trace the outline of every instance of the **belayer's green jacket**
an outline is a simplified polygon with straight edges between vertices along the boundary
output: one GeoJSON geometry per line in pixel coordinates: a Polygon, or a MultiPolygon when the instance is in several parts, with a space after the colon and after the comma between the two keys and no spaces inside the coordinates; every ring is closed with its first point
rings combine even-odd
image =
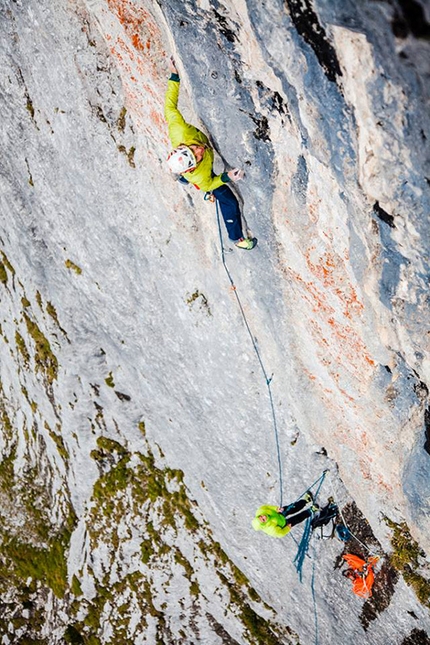
{"type": "Polygon", "coordinates": [[[205,147],[205,152],[203,157],[194,170],[182,174],[190,183],[203,190],[209,192],[229,182],[230,180],[226,172],[214,177],[213,170],[214,153],[209,144],[209,140],[205,134],[195,127],[186,122],[177,107],[180,86],[178,74],[172,74],[168,82],[168,87],[165,99],[165,117],[168,125],[169,135],[173,148],[175,148],[182,144],[187,145],[194,144],[205,147]]]}
{"type": "Polygon", "coordinates": [[[255,517],[252,522],[252,525],[255,530],[261,530],[271,537],[281,538],[282,537],[289,533],[290,529],[284,516],[276,510],[277,506],[263,505],[256,512],[255,517]],[[264,524],[258,519],[261,514],[267,516],[267,520],[264,524]]]}

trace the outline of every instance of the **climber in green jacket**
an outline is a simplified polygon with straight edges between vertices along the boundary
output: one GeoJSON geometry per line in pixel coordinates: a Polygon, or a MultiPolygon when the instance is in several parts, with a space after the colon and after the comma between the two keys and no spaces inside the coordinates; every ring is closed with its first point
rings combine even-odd
{"type": "Polygon", "coordinates": [[[169,135],[173,150],[169,155],[167,162],[170,170],[179,176],[180,183],[190,183],[202,190],[213,195],[218,201],[229,237],[235,244],[239,248],[250,250],[257,244],[256,238],[246,238],[243,233],[239,203],[234,194],[227,185],[230,181],[237,181],[244,177],[244,172],[237,168],[214,176],[213,168],[214,154],[207,136],[196,127],[186,122],[177,107],[179,94],[180,80],[173,58],[170,58],[169,68],[171,73],[165,99],[165,117],[168,125],[169,135]]]}
{"type": "Polygon", "coordinates": [[[307,492],[298,501],[286,506],[279,507],[268,505],[264,505],[257,509],[254,519],[252,521],[253,528],[257,531],[261,530],[271,537],[280,538],[288,534],[292,527],[298,524],[308,518],[318,509],[318,505],[313,505],[313,497],[311,493],[307,492]]]}

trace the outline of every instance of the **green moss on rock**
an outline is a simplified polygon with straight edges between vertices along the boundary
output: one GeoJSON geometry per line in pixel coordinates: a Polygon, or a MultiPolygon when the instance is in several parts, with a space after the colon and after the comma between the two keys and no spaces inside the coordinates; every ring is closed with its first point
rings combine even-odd
{"type": "Polygon", "coordinates": [[[16,331],[15,336],[15,343],[18,351],[23,358],[24,366],[28,369],[30,362],[30,355],[26,346],[24,339],[18,331],[16,331]]]}
{"type": "Polygon", "coordinates": [[[57,432],[51,429],[47,423],[45,423],[45,426],[48,430],[50,436],[57,448],[58,452],[65,462],[68,463],[69,459],[69,453],[66,447],[63,439],[61,435],[61,426],[57,425],[57,432]]]}
{"type": "Polygon", "coordinates": [[[77,597],[81,596],[82,594],[82,589],[79,580],[76,575],[73,575],[72,579],[71,588],[73,594],[77,597]]]}
{"type": "Polygon", "coordinates": [[[144,564],[148,564],[148,563],[155,552],[155,550],[153,542],[151,539],[145,539],[141,544],[141,557],[142,561],[144,564]]]}
{"type": "Polygon", "coordinates": [[[131,148],[127,151],[126,147],[123,145],[119,145],[118,148],[119,152],[120,152],[125,155],[127,159],[129,164],[132,168],[136,167],[134,159],[135,150],[136,150],[134,146],[130,147],[131,148]]]}
{"type": "Polygon", "coordinates": [[[396,523],[385,516],[385,521],[392,530],[393,534],[391,540],[393,551],[390,558],[392,566],[401,573],[406,583],[413,588],[421,604],[430,609],[430,580],[426,578],[417,571],[420,569],[420,558],[425,558],[425,554],[416,541],[412,537],[406,522],[396,523]]]}
{"type": "Polygon", "coordinates": [[[2,250],[1,254],[4,265],[5,265],[10,273],[14,276],[15,274],[15,270],[5,253],[2,250]]]}
{"type": "Polygon", "coordinates": [[[1,261],[0,263],[0,282],[6,285],[8,281],[8,277],[7,272],[5,266],[1,261]]]}
{"type": "Polygon", "coordinates": [[[65,262],[66,269],[67,268],[73,270],[77,275],[81,275],[82,273],[82,269],[77,265],[69,259],[68,258],[65,262]]]}
{"type": "Polygon", "coordinates": [[[58,370],[58,361],[51,349],[50,343],[39,328],[37,324],[24,312],[24,318],[27,328],[27,330],[34,342],[35,348],[35,354],[36,370],[43,372],[48,383],[51,384],[57,378],[58,370]]]}
{"type": "Polygon", "coordinates": [[[28,95],[27,97],[26,108],[28,112],[29,112],[32,119],[34,120],[35,115],[35,111],[32,100],[31,99],[28,95]]]}
{"type": "Polygon", "coordinates": [[[60,328],[60,324],[59,324],[57,312],[55,308],[52,304],[52,303],[48,301],[46,306],[46,310],[48,314],[54,321],[57,325],[60,328]]]}
{"type": "Polygon", "coordinates": [[[6,269],[7,269],[13,277],[15,274],[15,270],[9,261],[5,253],[1,250],[1,256],[2,260],[0,262],[0,282],[6,285],[8,281],[8,275],[6,269]]]}
{"type": "Polygon", "coordinates": [[[10,418],[6,409],[2,403],[0,401],[0,417],[2,425],[2,429],[4,433],[7,438],[12,438],[13,432],[13,427],[10,418]]]}
{"type": "MultiPolygon", "coordinates": [[[[258,615],[261,600],[242,573],[230,560],[219,544],[213,541],[209,528],[199,515],[196,502],[191,499],[185,486],[183,472],[165,467],[159,454],[155,455],[149,443],[143,439],[144,452],[131,452],[122,442],[103,436],[97,439],[97,445],[91,454],[101,474],[94,485],[86,523],[90,549],[102,549],[106,565],[105,574],[98,573],[98,577],[87,567],[88,575],[92,575],[96,593],[91,600],[79,599],[79,614],[81,618],[72,625],[85,644],[98,644],[108,621],[112,642],[130,642],[138,636],[130,631],[133,613],[139,612],[142,617],[139,634],[145,634],[147,616],[155,632],[153,642],[157,644],[176,642],[165,614],[169,603],[161,603],[158,586],[153,583],[155,571],[162,572],[167,588],[173,575],[183,576],[189,583],[189,594],[193,608],[193,617],[189,619],[184,616],[183,632],[190,641],[199,640],[195,631],[196,615],[203,610],[200,606],[201,591],[198,577],[203,558],[206,566],[213,569],[230,593],[231,602],[227,609],[242,621],[245,641],[255,645],[263,643],[299,642],[290,638],[292,631],[258,615]],[[140,560],[140,568],[131,574],[120,556],[124,543],[135,534],[137,528],[140,536],[140,550],[135,554],[140,560]],[[190,534],[190,553],[182,551],[177,546],[187,530],[190,534]]],[[[144,438],[144,423],[140,422],[139,427],[144,438]]],[[[263,605],[265,612],[271,609],[263,605]]]]}
{"type": "Polygon", "coordinates": [[[120,132],[124,132],[126,124],[126,118],[127,110],[125,106],[121,108],[121,110],[117,120],[117,127],[120,132]]]}
{"type": "Polygon", "coordinates": [[[63,637],[66,643],[73,645],[85,645],[85,640],[77,629],[73,625],[69,625],[66,630],[63,637]]]}
{"type": "Polygon", "coordinates": [[[199,308],[207,314],[207,316],[212,316],[212,314],[208,301],[207,297],[197,289],[193,293],[186,298],[186,302],[191,310],[195,304],[199,303],[199,308]]]}
{"type": "MultiPolygon", "coordinates": [[[[0,462],[0,488],[3,492],[8,493],[13,489],[14,481],[14,465],[16,457],[16,446],[13,446],[10,451],[8,455],[4,457],[0,462]]],[[[2,423],[4,420],[2,417],[2,423]]]]}
{"type": "Polygon", "coordinates": [[[110,387],[113,388],[115,387],[115,385],[112,373],[113,372],[109,372],[109,375],[105,379],[106,384],[110,387]]]}
{"type": "Polygon", "coordinates": [[[175,548],[174,552],[174,556],[175,560],[179,565],[183,567],[185,572],[185,576],[190,583],[190,593],[193,597],[199,595],[200,591],[200,587],[198,583],[194,578],[194,570],[191,564],[179,549],[175,548]]]}
{"type": "Polygon", "coordinates": [[[2,544],[2,556],[7,559],[8,563],[12,570],[13,574],[23,581],[25,581],[29,578],[39,581],[51,589],[57,597],[63,598],[67,587],[67,562],[65,554],[66,545],[60,535],[58,538],[52,540],[48,548],[45,549],[36,547],[30,544],[21,542],[15,537],[2,544]]]}

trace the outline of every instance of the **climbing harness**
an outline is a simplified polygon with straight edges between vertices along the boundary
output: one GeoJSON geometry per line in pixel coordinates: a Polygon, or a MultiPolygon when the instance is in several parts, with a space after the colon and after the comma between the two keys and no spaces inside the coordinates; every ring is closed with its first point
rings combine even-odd
{"type": "Polygon", "coordinates": [[[280,452],[279,435],[275,410],[271,386],[273,375],[269,377],[263,362],[255,339],[253,335],[246,316],[244,310],[238,291],[226,262],[225,255],[225,250],[223,242],[218,202],[215,198],[217,222],[220,242],[222,263],[228,277],[232,290],[235,295],[242,317],[260,366],[267,387],[272,417],[276,448],[279,474],[279,497],[280,499],[279,506],[282,506],[283,475],[282,474],[282,464],[280,452]]]}

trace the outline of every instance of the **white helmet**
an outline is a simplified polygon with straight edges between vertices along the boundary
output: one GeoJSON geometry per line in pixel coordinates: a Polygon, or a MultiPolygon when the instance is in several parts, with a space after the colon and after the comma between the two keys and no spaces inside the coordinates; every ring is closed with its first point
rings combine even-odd
{"type": "Polygon", "coordinates": [[[169,155],[167,159],[167,163],[171,172],[179,174],[193,170],[197,166],[197,161],[195,156],[192,150],[188,146],[183,145],[173,150],[169,155]]]}

